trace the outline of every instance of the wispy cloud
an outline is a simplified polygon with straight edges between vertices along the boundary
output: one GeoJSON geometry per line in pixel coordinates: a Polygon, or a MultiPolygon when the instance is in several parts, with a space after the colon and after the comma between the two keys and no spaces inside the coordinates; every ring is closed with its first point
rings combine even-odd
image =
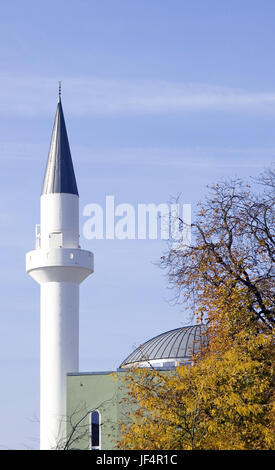
{"type": "MultiPolygon", "coordinates": [[[[77,116],[113,115],[154,114],[170,112],[184,113],[199,110],[234,111],[261,110],[268,112],[275,110],[275,91],[266,92],[245,90],[227,87],[196,84],[175,83],[166,81],[154,80],[133,80],[68,77],[63,80],[64,95],[68,104],[66,113],[77,116]]],[[[31,117],[47,115],[52,115],[52,102],[57,94],[58,78],[24,77],[14,77],[0,76],[0,116],[14,116],[31,117]]]]}
{"type": "Polygon", "coordinates": [[[250,147],[224,147],[202,146],[169,148],[163,147],[128,147],[96,148],[80,146],[76,146],[74,150],[78,157],[80,163],[91,162],[94,164],[105,166],[115,162],[116,167],[119,165],[143,166],[159,167],[192,168],[225,168],[250,167],[261,168],[264,164],[268,165],[275,159],[275,148],[258,146],[250,147]]]}
{"type": "MultiPolygon", "coordinates": [[[[75,145],[72,149],[77,158],[79,165],[84,164],[91,163],[104,166],[116,163],[116,168],[120,165],[143,166],[164,166],[184,168],[203,167],[208,168],[212,166],[217,167],[252,167],[261,168],[264,164],[268,165],[275,159],[275,148],[271,146],[235,147],[237,146],[203,146],[185,147],[183,146],[170,148],[162,147],[107,147],[101,146],[97,147],[89,146],[75,145]]],[[[48,145],[13,142],[0,142],[0,160],[9,162],[13,168],[15,160],[20,167],[25,166],[26,161],[31,161],[40,165],[43,160],[48,149],[48,145]]],[[[11,191],[13,195],[15,190],[12,186],[11,191]]]]}

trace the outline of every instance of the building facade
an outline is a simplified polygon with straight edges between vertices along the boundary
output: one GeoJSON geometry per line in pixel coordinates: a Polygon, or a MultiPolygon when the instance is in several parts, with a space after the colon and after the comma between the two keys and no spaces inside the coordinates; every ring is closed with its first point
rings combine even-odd
{"type": "Polygon", "coordinates": [[[165,374],[170,372],[180,365],[191,364],[192,358],[201,348],[205,342],[205,328],[202,324],[178,328],[161,334],[147,341],[130,354],[119,367],[117,371],[109,372],[90,372],[67,375],[67,434],[66,441],[62,443],[61,448],[89,450],[97,449],[106,450],[114,450],[119,439],[119,423],[125,420],[125,413],[132,410],[124,408],[128,406],[123,400],[127,395],[127,390],[124,383],[123,378],[133,367],[150,368],[156,369],[165,374]]]}

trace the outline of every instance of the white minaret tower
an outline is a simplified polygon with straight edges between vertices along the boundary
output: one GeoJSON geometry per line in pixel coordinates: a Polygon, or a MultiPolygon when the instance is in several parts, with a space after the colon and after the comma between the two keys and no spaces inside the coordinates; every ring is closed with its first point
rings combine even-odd
{"type": "Polygon", "coordinates": [[[55,449],[65,439],[66,427],[66,374],[70,372],[78,372],[79,362],[79,286],[82,281],[93,272],[93,254],[79,248],[79,198],[61,102],[61,93],[59,87],[59,97],[41,197],[41,216],[40,229],[36,226],[36,249],[27,253],[26,258],[26,272],[40,284],[41,293],[40,308],[41,315],[40,324],[40,449],[55,449]]]}

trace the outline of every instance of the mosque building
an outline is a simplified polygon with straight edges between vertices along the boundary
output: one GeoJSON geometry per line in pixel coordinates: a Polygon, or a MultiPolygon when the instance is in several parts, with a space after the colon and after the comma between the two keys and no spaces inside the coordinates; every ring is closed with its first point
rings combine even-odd
{"type": "Polygon", "coordinates": [[[114,449],[119,437],[119,429],[118,425],[123,413],[122,399],[126,392],[121,381],[125,373],[132,367],[153,367],[166,373],[179,365],[190,364],[192,357],[204,340],[203,332],[205,327],[201,325],[180,327],[163,333],[147,341],[129,354],[115,372],[118,379],[114,380],[114,371],[98,372],[79,372],[79,286],[93,271],[93,254],[79,247],[79,195],[70,150],[59,89],[59,97],[40,201],[40,225],[36,226],[35,250],[26,253],[26,271],[40,286],[40,448],[44,450],[53,449],[96,449],[109,450],[114,449]]]}

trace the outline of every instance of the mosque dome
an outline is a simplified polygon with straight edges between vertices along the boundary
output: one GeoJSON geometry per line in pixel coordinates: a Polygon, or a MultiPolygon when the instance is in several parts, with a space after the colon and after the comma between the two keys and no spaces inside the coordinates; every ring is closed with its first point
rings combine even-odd
{"type": "Polygon", "coordinates": [[[191,363],[192,356],[197,352],[206,341],[206,326],[202,324],[199,325],[185,326],[165,332],[147,341],[132,352],[123,362],[120,366],[120,368],[127,368],[135,366],[142,367],[149,367],[151,366],[159,368],[173,368],[179,365],[191,363]]]}

